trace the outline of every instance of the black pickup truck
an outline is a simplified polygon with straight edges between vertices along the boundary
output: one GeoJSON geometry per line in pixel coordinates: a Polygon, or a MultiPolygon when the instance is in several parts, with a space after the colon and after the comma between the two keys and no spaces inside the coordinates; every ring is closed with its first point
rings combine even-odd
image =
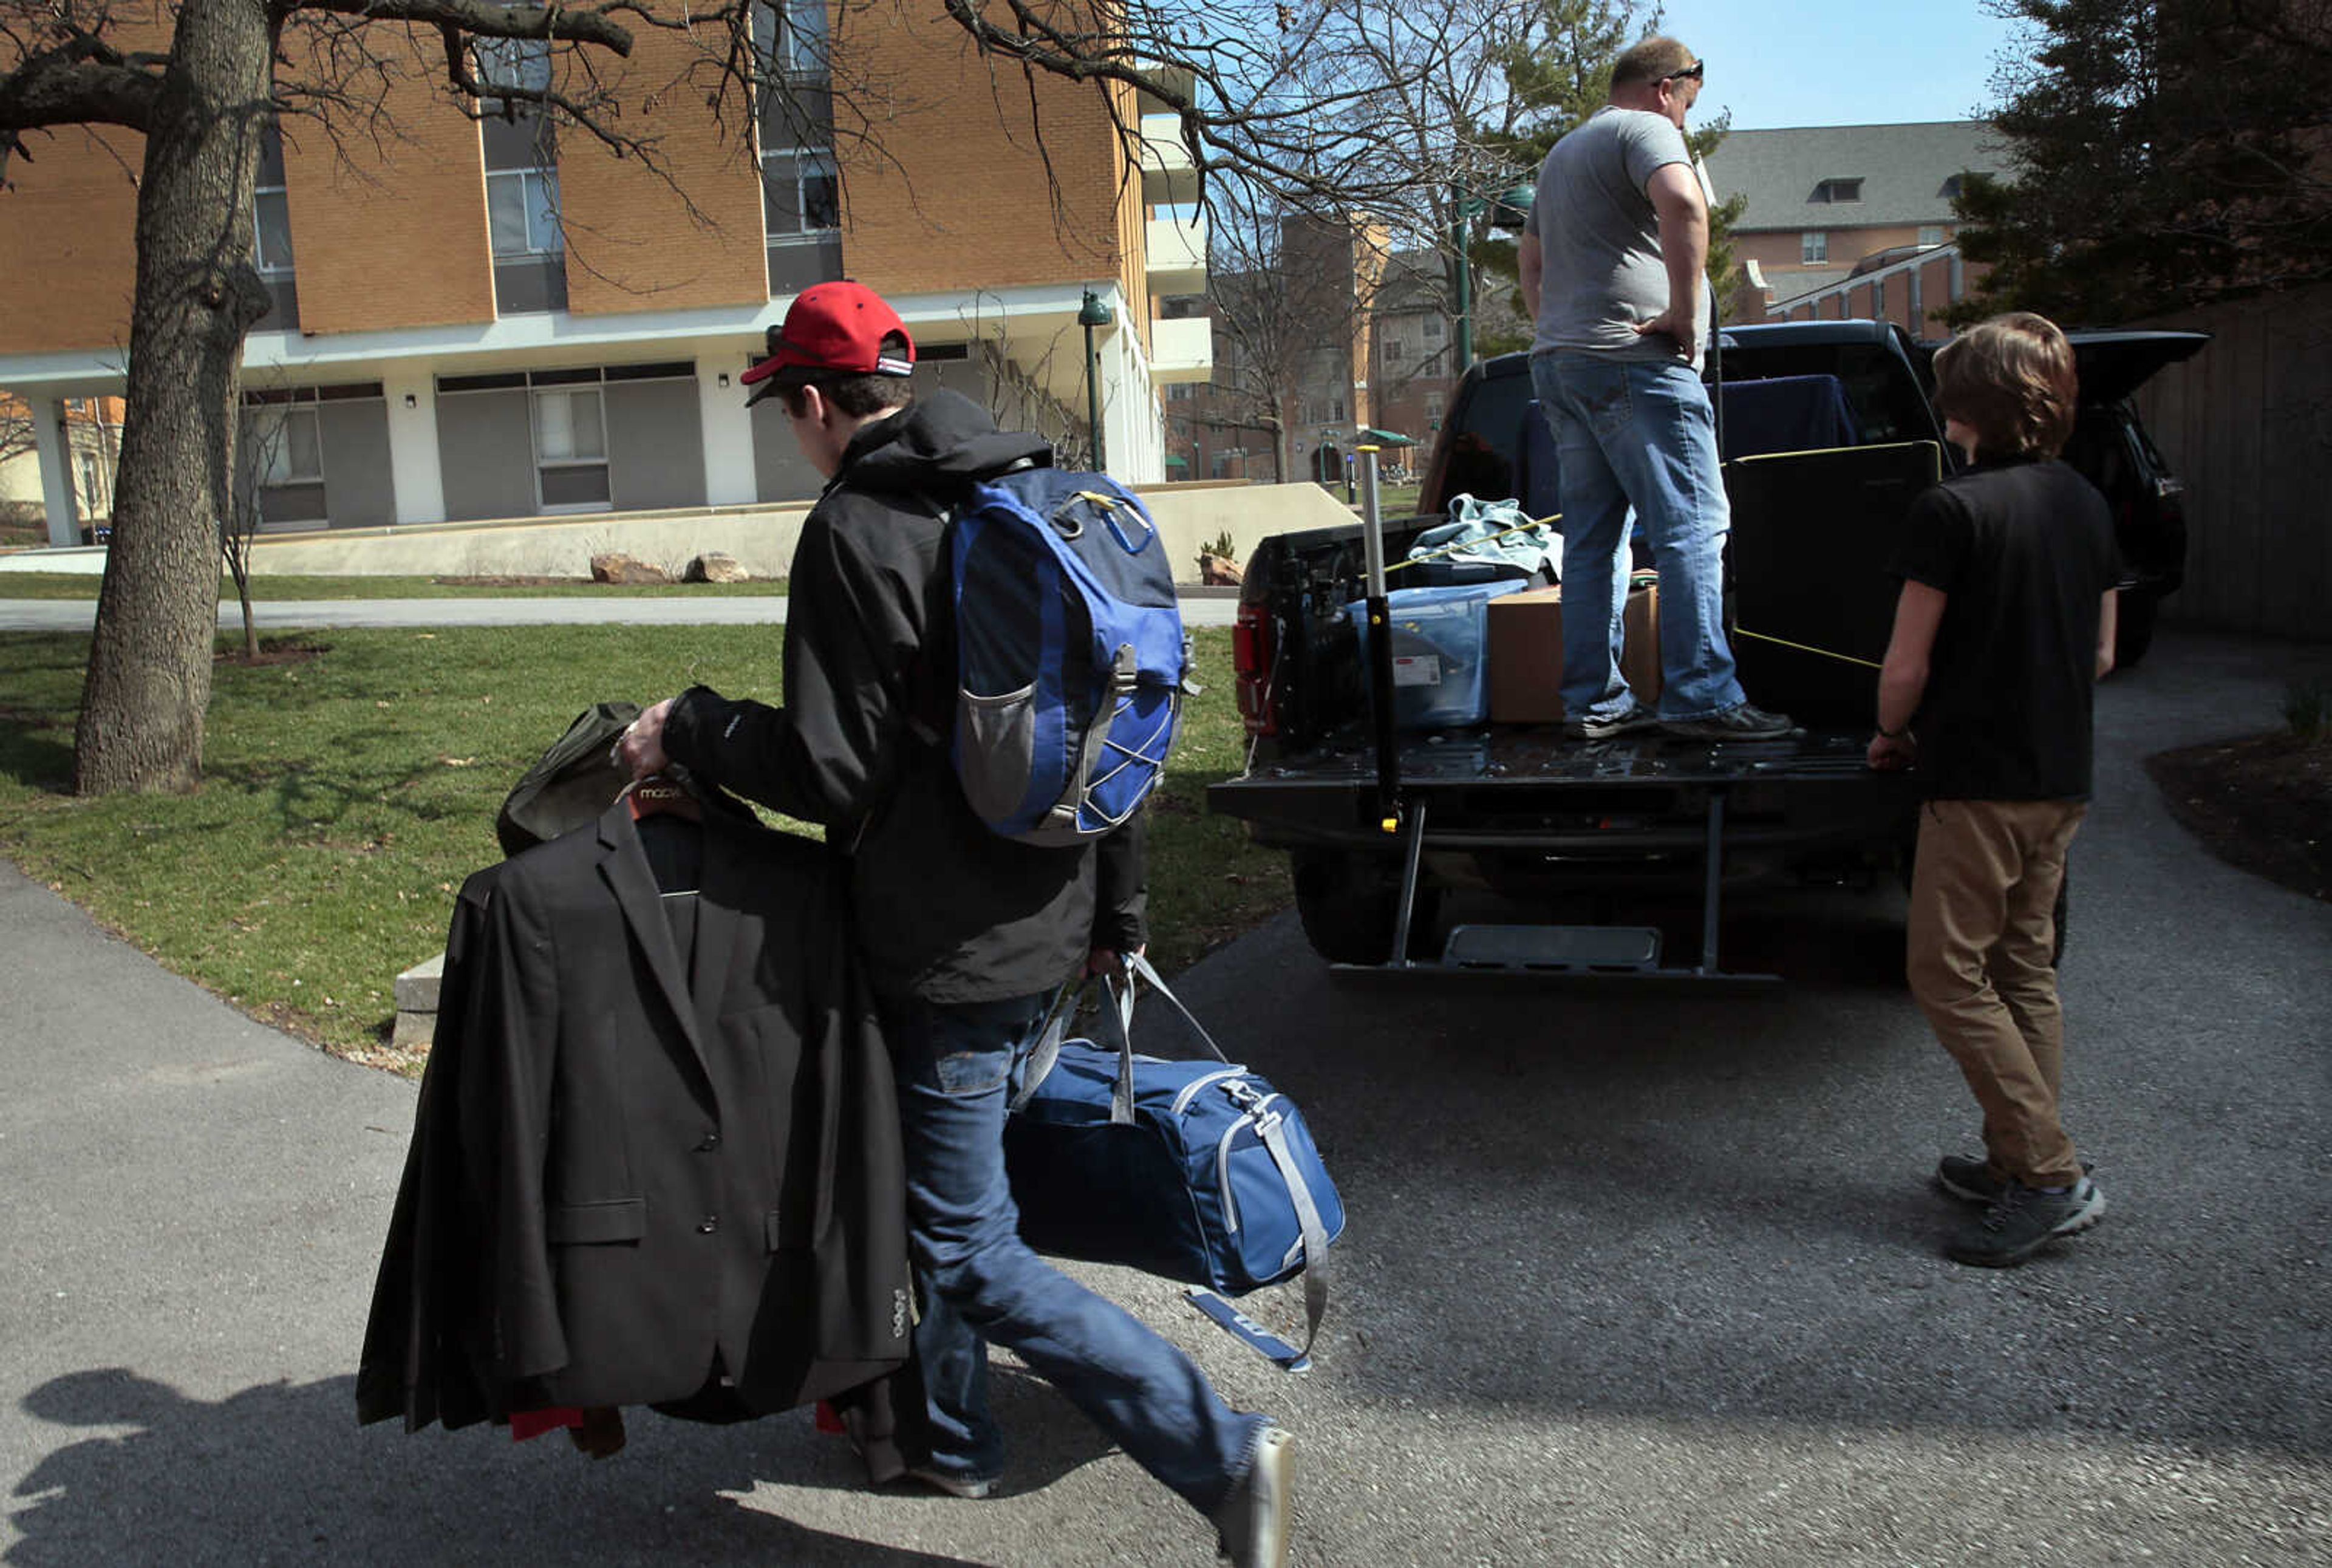
{"type": "MultiPolygon", "coordinates": [[[[1566,739],[1558,725],[1485,723],[1398,732],[1394,770],[1379,768],[1369,663],[1351,606],[1366,593],[1364,530],[1358,524],[1270,536],[1247,562],[1235,637],[1239,703],[1251,741],[1247,770],[1209,788],[1209,809],[1247,820],[1256,842],[1286,848],[1306,939],[1331,963],[1374,970],[1562,979],[1767,980],[1725,971],[1717,950],[1719,901],[1727,890],[1771,884],[1877,884],[1907,868],[1914,833],[1914,781],[1865,767],[1877,679],[1898,588],[1885,569],[1910,499],[1954,463],[1932,407],[1927,350],[1886,322],[1831,321],[1728,329],[1718,357],[1720,427],[1734,521],[1727,561],[1727,622],[1744,687],[1759,705],[1790,712],[1806,730],[1792,741],[1711,744],[1645,731],[1601,743],[1566,739]],[[1701,899],[1700,954],[1687,966],[1667,961],[1656,926],[1442,923],[1445,890],[1479,888],[1506,895],[1524,909],[1582,892],[1623,906],[1631,892],[1696,890],[1701,899]]],[[[1426,469],[1419,516],[1384,521],[1383,557],[1398,588],[1410,545],[1458,494],[1518,499],[1532,518],[1556,513],[1553,457],[1522,354],[1477,364],[1465,377],[1426,469]]],[[[2149,446],[2148,508],[2123,512],[2125,549],[2152,588],[2175,579],[2184,544],[2174,489],[2149,446]]],[[[2200,334],[2146,334],[2156,366],[2199,349],[2200,334]]],[[[2147,373],[2117,378],[2113,406],[2147,373]]]]}

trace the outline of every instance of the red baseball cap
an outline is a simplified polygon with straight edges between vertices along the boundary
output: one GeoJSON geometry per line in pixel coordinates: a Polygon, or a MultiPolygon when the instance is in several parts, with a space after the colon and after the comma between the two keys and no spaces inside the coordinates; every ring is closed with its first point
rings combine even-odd
{"type": "Polygon", "coordinates": [[[741,377],[747,387],[761,383],[748,400],[749,406],[782,385],[798,384],[818,373],[870,374],[905,378],[911,374],[914,353],[912,339],[899,315],[874,292],[853,281],[817,283],[795,298],[781,324],[767,329],[767,356],[755,361],[741,377]],[[883,339],[894,333],[905,345],[903,351],[883,352],[883,339]]]}

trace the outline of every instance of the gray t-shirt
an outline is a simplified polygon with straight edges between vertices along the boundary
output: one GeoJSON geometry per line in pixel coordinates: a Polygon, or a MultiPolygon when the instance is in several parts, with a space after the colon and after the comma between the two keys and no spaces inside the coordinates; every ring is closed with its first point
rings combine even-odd
{"type": "MultiPolygon", "coordinates": [[[[1658,241],[1658,215],[1646,186],[1656,171],[1669,163],[1693,164],[1682,130],[1658,113],[1606,106],[1557,142],[1543,163],[1524,230],[1540,237],[1544,264],[1533,352],[1581,349],[1623,360],[1660,361],[1677,357],[1666,336],[1639,336],[1633,325],[1662,314],[1668,307],[1668,280],[1658,241]]],[[[1705,338],[1715,315],[1705,300],[1700,322],[1705,338]]],[[[1694,344],[1692,363],[1700,366],[1703,344],[1694,344]]]]}

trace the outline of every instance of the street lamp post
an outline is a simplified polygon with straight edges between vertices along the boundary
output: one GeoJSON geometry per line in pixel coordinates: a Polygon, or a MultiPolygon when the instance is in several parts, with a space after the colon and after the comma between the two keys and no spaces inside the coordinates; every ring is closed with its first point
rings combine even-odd
{"type": "Polygon", "coordinates": [[[1492,228],[1511,231],[1522,229],[1535,194],[1534,186],[1517,181],[1490,197],[1469,194],[1462,185],[1452,186],[1453,219],[1450,238],[1457,259],[1454,343],[1457,376],[1462,377],[1473,362],[1473,284],[1470,262],[1470,220],[1488,209],[1492,228]]]}
{"type": "Polygon", "coordinates": [[[1111,309],[1094,291],[1085,290],[1077,320],[1085,334],[1085,365],[1088,406],[1089,425],[1095,471],[1106,471],[1104,434],[1100,417],[1094,333],[1096,328],[1110,324],[1113,318],[1111,309]]]}

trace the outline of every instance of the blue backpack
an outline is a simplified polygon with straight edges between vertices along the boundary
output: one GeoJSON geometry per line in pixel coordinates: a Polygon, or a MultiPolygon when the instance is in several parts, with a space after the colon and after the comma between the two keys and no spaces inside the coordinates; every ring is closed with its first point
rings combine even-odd
{"type": "Polygon", "coordinates": [[[1044,846],[1072,845],[1109,833],[1130,817],[1159,780],[1176,731],[1190,661],[1166,549],[1142,503],[1105,475],[1032,466],[977,483],[951,514],[947,540],[957,660],[951,759],[973,813],[1003,837],[1044,846]]]}

